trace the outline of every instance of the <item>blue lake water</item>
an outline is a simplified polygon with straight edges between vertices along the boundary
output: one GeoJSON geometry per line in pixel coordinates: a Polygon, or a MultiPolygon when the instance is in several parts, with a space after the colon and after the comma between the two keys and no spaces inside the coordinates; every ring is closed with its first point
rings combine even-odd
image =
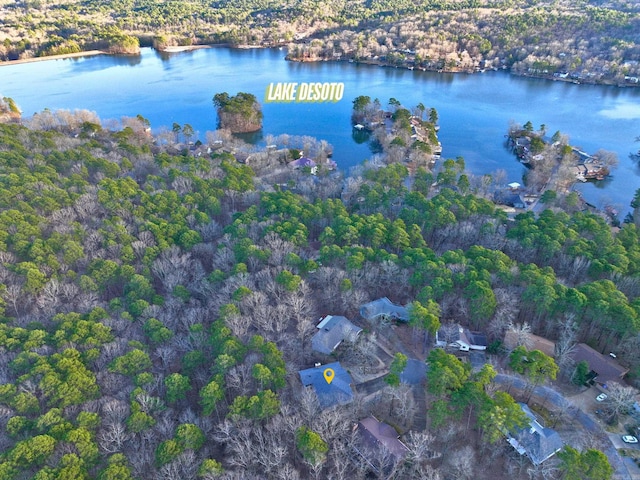
{"type": "Polygon", "coordinates": [[[445,74],[336,62],[314,63],[294,63],[283,60],[285,52],[277,49],[244,50],[221,48],[204,49],[176,54],[160,54],[146,47],[138,57],[98,56],[0,66],[0,95],[12,97],[27,116],[44,109],[86,109],[94,111],[103,119],[113,119],[140,114],[149,119],[153,128],[190,123],[203,139],[205,132],[216,128],[216,114],[211,100],[215,92],[251,92],[262,101],[270,82],[344,82],[344,98],[336,103],[263,103],[264,121],[263,134],[307,135],[326,140],[334,146],[334,159],[342,169],[358,164],[372,155],[367,145],[354,142],[350,122],[351,102],[358,94],[378,98],[384,106],[392,96],[409,108],[420,102],[438,110],[441,128],[439,134],[445,158],[465,157],[467,169],[476,174],[490,173],[498,169],[506,169],[509,181],[521,181],[524,169],[504,147],[504,136],[511,120],[522,124],[529,120],[536,128],[544,122],[550,134],[558,130],[570,136],[570,143],[592,153],[601,148],[618,153],[620,164],[608,181],[578,185],[586,199],[598,207],[611,202],[625,212],[635,190],[640,187],[640,169],[628,156],[640,148],[634,139],[640,135],[640,89],[582,85],[517,77],[501,72],[472,74],[445,74]]]}

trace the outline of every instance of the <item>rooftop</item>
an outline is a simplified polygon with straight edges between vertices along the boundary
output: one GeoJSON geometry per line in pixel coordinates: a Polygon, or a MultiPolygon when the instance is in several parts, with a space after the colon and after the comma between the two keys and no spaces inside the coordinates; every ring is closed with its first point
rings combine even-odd
{"type": "Polygon", "coordinates": [[[509,443],[521,454],[526,454],[535,465],[539,465],[559,451],[563,446],[563,442],[560,436],[555,430],[544,427],[539,423],[535,415],[525,403],[518,403],[523,411],[530,419],[530,425],[516,432],[509,439],[509,443]]]}
{"type": "Polygon", "coordinates": [[[300,378],[302,383],[305,387],[313,387],[317,396],[321,408],[325,408],[350,403],[354,398],[354,394],[351,388],[352,379],[347,371],[341,366],[339,362],[335,362],[321,366],[299,371],[300,378]],[[328,369],[334,370],[334,377],[330,384],[325,378],[324,372],[328,369]]]}
{"type": "MultiPolygon", "coordinates": [[[[528,350],[538,350],[552,357],[555,355],[555,343],[552,341],[542,337],[532,334],[528,334],[526,342],[524,345],[528,350]]],[[[512,330],[508,330],[505,335],[504,344],[507,349],[512,350],[519,346],[518,341],[518,333],[512,330]]]]}
{"type": "Polygon", "coordinates": [[[467,329],[464,333],[469,341],[470,345],[473,345],[481,347],[487,347],[488,343],[486,335],[480,332],[471,331],[467,329]]]}
{"type": "Polygon", "coordinates": [[[388,424],[378,421],[373,415],[360,421],[358,427],[364,441],[368,446],[377,447],[382,447],[398,459],[402,458],[408,453],[408,448],[399,440],[399,436],[395,429],[388,424]]]}
{"type": "Polygon", "coordinates": [[[436,332],[436,345],[443,347],[449,346],[453,344],[464,345],[476,350],[486,350],[488,343],[486,335],[480,332],[471,331],[463,328],[458,323],[449,323],[447,324],[443,324],[440,329],[436,332]]]}
{"type": "Polygon", "coordinates": [[[360,313],[362,317],[368,320],[375,320],[381,317],[385,317],[396,320],[407,322],[409,321],[409,314],[407,308],[395,304],[386,297],[381,298],[368,303],[361,306],[360,313]]]}
{"type": "Polygon", "coordinates": [[[576,346],[572,354],[572,358],[576,364],[585,360],[588,364],[590,369],[597,374],[597,381],[600,383],[605,383],[622,379],[629,370],[622,366],[611,357],[600,353],[586,344],[582,343],[576,346]]]}
{"type": "Polygon", "coordinates": [[[317,326],[318,332],[312,338],[312,346],[313,350],[326,354],[331,354],[343,340],[354,341],[363,330],[356,326],[344,316],[340,316],[326,315],[317,326]]]}
{"type": "Polygon", "coordinates": [[[309,158],[305,157],[298,159],[291,162],[289,164],[290,167],[295,168],[312,167],[316,166],[316,162],[309,158]]]}

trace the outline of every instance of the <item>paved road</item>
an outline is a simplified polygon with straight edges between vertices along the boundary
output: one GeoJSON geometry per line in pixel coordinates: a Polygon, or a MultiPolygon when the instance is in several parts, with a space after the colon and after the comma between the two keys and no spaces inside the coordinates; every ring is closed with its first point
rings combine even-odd
{"type": "Polygon", "coordinates": [[[373,379],[356,385],[356,390],[359,394],[368,395],[372,394],[382,389],[387,386],[387,383],[383,380],[386,375],[382,375],[373,379]]]}
{"type": "MultiPolygon", "coordinates": [[[[600,425],[587,414],[578,408],[572,405],[571,402],[558,392],[546,386],[538,386],[533,391],[532,397],[536,397],[536,401],[544,405],[546,401],[558,408],[565,409],[587,430],[594,433],[605,435],[610,439],[609,447],[604,450],[614,471],[614,478],[622,480],[632,480],[632,477],[627,466],[617,450],[609,435],[602,429],[600,425]]],[[[526,388],[526,384],[521,378],[509,375],[499,374],[496,377],[495,382],[510,389],[523,390],[526,388]]]]}

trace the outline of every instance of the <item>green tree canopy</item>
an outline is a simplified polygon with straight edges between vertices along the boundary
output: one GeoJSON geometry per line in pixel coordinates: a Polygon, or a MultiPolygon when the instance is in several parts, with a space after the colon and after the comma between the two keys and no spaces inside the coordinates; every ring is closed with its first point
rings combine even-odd
{"type": "Polygon", "coordinates": [[[313,465],[316,465],[324,461],[329,448],[327,443],[315,432],[304,426],[297,428],[295,436],[296,438],[296,446],[303,456],[306,461],[313,465]]]}

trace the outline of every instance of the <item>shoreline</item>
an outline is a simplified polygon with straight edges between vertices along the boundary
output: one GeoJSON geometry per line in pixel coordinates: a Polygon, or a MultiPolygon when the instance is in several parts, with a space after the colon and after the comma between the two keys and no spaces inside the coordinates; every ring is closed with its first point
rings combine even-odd
{"type": "MultiPolygon", "coordinates": [[[[370,65],[375,65],[385,68],[394,68],[416,71],[456,74],[480,74],[486,71],[482,70],[439,69],[435,68],[415,67],[400,65],[392,65],[372,59],[366,59],[356,60],[352,59],[318,58],[309,59],[299,58],[291,58],[287,55],[284,60],[299,63],[337,62],[370,65]]],[[[570,78],[561,78],[546,74],[539,75],[527,73],[518,73],[508,69],[494,69],[489,70],[502,71],[517,77],[572,83],[578,85],[589,85],[608,86],[620,88],[640,88],[640,83],[617,83],[611,79],[600,81],[594,81],[587,78],[576,79],[570,78]]],[[[201,49],[220,48],[233,48],[245,50],[254,49],[283,48],[277,45],[270,46],[246,44],[232,46],[228,44],[199,44],[183,46],[169,46],[163,49],[157,49],[149,46],[158,53],[166,53],[170,54],[187,52],[201,49]]],[[[85,57],[101,55],[111,55],[110,53],[100,50],[90,50],[81,52],[40,57],[36,57],[14,60],[0,61],[0,67],[7,65],[16,65],[43,61],[85,57]]]]}
{"type": "Polygon", "coordinates": [[[65,59],[72,58],[76,58],[88,56],[106,55],[107,52],[100,50],[91,50],[87,51],[48,56],[38,57],[33,57],[15,60],[9,60],[0,62],[0,66],[14,65],[30,63],[43,61],[65,59]]]}
{"type": "Polygon", "coordinates": [[[161,53],[179,53],[191,51],[200,49],[204,49],[213,48],[213,45],[189,45],[187,46],[169,46],[162,49],[157,49],[155,50],[161,53]]]}
{"type": "MultiPolygon", "coordinates": [[[[507,68],[469,69],[421,67],[409,65],[394,65],[372,58],[365,58],[358,60],[351,58],[323,58],[319,57],[307,58],[292,58],[287,54],[284,60],[300,63],[333,62],[344,62],[367,65],[376,65],[380,67],[433,72],[439,73],[464,74],[476,74],[491,70],[496,71],[501,70],[517,77],[558,81],[575,84],[611,86],[621,88],[640,87],[640,82],[619,82],[612,79],[604,79],[596,80],[586,77],[573,78],[557,77],[552,74],[534,74],[527,72],[519,73],[507,68]]],[[[187,52],[201,49],[218,48],[232,48],[244,50],[278,48],[282,49],[286,45],[280,44],[269,45],[249,44],[232,45],[228,43],[212,44],[204,44],[168,46],[162,49],[150,47],[159,53],[166,53],[170,54],[187,52]]],[[[53,60],[100,55],[110,55],[111,53],[100,50],[89,50],[81,52],[40,57],[32,57],[23,59],[0,61],[0,66],[21,64],[49,60],[53,60]]]]}
{"type": "MultiPolygon", "coordinates": [[[[308,59],[302,58],[291,58],[287,55],[284,60],[299,63],[319,63],[326,62],[351,63],[355,65],[365,65],[376,66],[384,68],[393,68],[403,70],[428,72],[452,74],[463,74],[472,75],[481,74],[487,71],[502,71],[511,75],[522,78],[538,79],[548,81],[557,81],[579,85],[587,85],[608,86],[620,88],[636,88],[640,87],[640,83],[618,83],[610,79],[604,79],[600,81],[595,81],[588,78],[583,78],[579,79],[555,77],[549,74],[540,74],[520,73],[504,68],[496,68],[477,70],[474,69],[470,70],[445,68],[417,67],[402,65],[394,65],[372,59],[363,59],[359,60],[349,59],[321,58],[316,57],[308,59]]],[[[267,47],[257,47],[260,48],[269,48],[267,47]]]]}

